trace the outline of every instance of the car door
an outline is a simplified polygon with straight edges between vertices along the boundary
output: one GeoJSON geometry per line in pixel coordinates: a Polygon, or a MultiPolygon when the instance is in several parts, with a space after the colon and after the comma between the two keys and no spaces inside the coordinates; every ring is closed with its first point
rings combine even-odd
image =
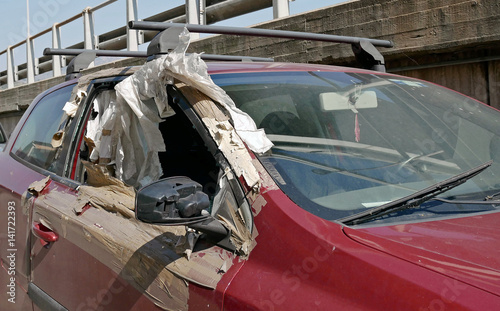
{"type": "Polygon", "coordinates": [[[0,170],[0,212],[3,223],[0,227],[0,243],[2,247],[0,251],[2,270],[0,274],[1,283],[7,286],[7,290],[2,292],[0,302],[0,310],[32,310],[32,304],[27,295],[30,274],[29,270],[30,246],[30,214],[23,204],[22,196],[31,183],[42,179],[47,175],[56,175],[61,170],[60,161],[64,155],[56,159],[50,148],[53,136],[47,134],[57,132],[63,112],[62,108],[69,99],[74,83],[69,82],[51,89],[37,97],[18,124],[11,137],[5,151],[0,153],[0,162],[3,166],[0,170]]]}
{"type": "MultiPolygon", "coordinates": [[[[116,100],[113,87],[120,79],[113,78],[96,80],[88,90],[88,95],[71,122],[74,126],[74,134],[66,132],[68,148],[65,176],[49,176],[31,187],[28,192],[31,196],[27,201],[31,214],[32,231],[35,237],[32,243],[30,296],[39,308],[80,310],[171,309],[203,308],[216,310],[222,308],[222,294],[234,274],[242,264],[234,250],[224,249],[200,238],[198,233],[183,226],[162,226],[140,222],[134,217],[135,189],[116,177],[118,168],[107,156],[108,149],[120,146],[121,142],[113,141],[113,129],[101,128],[99,145],[92,142],[91,127],[100,121],[106,123],[116,100]],[[96,149],[100,155],[94,158],[96,149]]],[[[220,175],[221,167],[229,169],[222,158],[208,151],[203,139],[194,127],[202,127],[200,120],[195,126],[184,112],[196,116],[177,92],[178,99],[170,102],[183,103],[185,109],[177,108],[175,115],[161,123],[160,128],[168,150],[159,154],[164,177],[180,175],[198,181],[217,203],[217,210],[236,209],[244,204],[244,194],[227,179],[230,174],[220,175]]],[[[133,145],[141,146],[145,142],[138,142],[144,135],[133,135],[129,133],[127,137],[133,145]]],[[[138,123],[132,123],[129,127],[134,128],[138,123]]]]}

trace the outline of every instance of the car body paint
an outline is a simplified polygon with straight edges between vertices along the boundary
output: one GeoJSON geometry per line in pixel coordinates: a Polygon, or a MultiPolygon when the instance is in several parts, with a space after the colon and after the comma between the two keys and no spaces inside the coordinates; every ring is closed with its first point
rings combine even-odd
{"type": "MultiPolygon", "coordinates": [[[[254,215],[256,245],[246,260],[234,259],[231,268],[226,271],[214,289],[193,284],[189,285],[189,308],[195,310],[302,310],[306,309],[417,310],[451,309],[456,310],[491,310],[500,308],[500,265],[498,257],[498,213],[464,216],[412,223],[370,226],[347,227],[337,222],[330,222],[308,213],[293,202],[276,185],[269,174],[257,161],[250,151],[264,185],[258,194],[251,194],[251,187],[242,181],[244,189],[248,191],[254,215]]],[[[9,169],[0,171],[0,202],[15,201],[17,208],[16,221],[19,225],[16,239],[26,247],[17,257],[29,258],[31,247],[37,256],[31,264],[37,271],[36,276],[41,286],[53,290],[52,294],[66,297],[62,304],[84,310],[93,309],[153,308],[153,304],[138,290],[129,286],[113,272],[91,257],[82,257],[77,245],[65,240],[56,242],[51,249],[43,248],[35,237],[30,235],[28,229],[19,227],[30,222],[29,214],[22,210],[21,196],[32,182],[44,179],[45,175],[26,166],[5,152],[0,154],[0,163],[9,169]],[[80,277],[91,272],[101,279],[102,288],[91,288],[95,283],[68,282],[68,275],[54,276],[50,266],[44,269],[45,263],[35,259],[50,256],[65,263],[64,271],[74,269],[80,277]],[[130,298],[106,304],[108,294],[122,294],[130,298]],[[91,300],[78,300],[81,295],[91,300]]],[[[318,65],[241,63],[234,64],[208,63],[210,74],[251,72],[313,70],[367,72],[362,70],[318,65]]],[[[31,277],[24,273],[28,268],[19,260],[17,282],[26,290],[31,277]]],[[[47,189],[70,192],[75,191],[53,179],[47,189]]],[[[11,137],[17,136],[31,110],[27,111],[11,137]]],[[[7,145],[8,150],[16,141],[12,138],[7,145]]],[[[2,262],[6,262],[6,254],[2,248],[2,262]]],[[[43,97],[39,95],[30,109],[43,97]]],[[[2,301],[0,307],[11,306],[2,301]]],[[[18,292],[20,300],[27,299],[18,292]]],[[[3,273],[2,282],[7,279],[3,273]]]]}

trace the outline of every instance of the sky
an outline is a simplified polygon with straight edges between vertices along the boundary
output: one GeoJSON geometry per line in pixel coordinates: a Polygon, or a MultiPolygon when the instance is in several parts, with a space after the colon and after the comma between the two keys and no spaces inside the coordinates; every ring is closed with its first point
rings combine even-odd
{"type": "MultiPolygon", "coordinates": [[[[29,2],[29,31],[32,35],[51,27],[54,23],[63,21],[82,12],[87,7],[93,7],[107,1],[103,0],[87,0],[83,1],[73,0],[0,0],[2,11],[0,15],[0,51],[5,50],[9,45],[13,45],[25,40],[28,29],[27,16],[27,2],[29,2]]],[[[95,35],[104,33],[122,26],[126,24],[126,13],[125,0],[119,0],[94,13],[95,35]]],[[[186,0],[138,0],[138,10],[139,20],[184,4],[186,0]]],[[[218,23],[218,25],[233,26],[249,26],[271,20],[273,16],[272,8],[270,8],[218,23]]],[[[83,41],[83,22],[81,18],[61,27],[61,39],[63,47],[83,41]]],[[[292,15],[340,3],[347,0],[295,0],[290,2],[290,14],[292,15]]],[[[50,32],[34,40],[36,57],[41,57],[44,47],[50,47],[52,38],[50,32]]],[[[16,65],[26,62],[26,47],[23,45],[15,49],[14,60],[16,65]]],[[[0,58],[0,71],[6,70],[6,55],[2,54],[0,58]]]]}

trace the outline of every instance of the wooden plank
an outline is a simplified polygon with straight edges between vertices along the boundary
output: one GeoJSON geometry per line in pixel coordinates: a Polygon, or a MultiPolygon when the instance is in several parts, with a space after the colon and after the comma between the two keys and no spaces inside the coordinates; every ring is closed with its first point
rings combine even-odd
{"type": "Polygon", "coordinates": [[[490,61],[488,64],[488,75],[489,91],[489,95],[490,105],[495,108],[500,109],[500,98],[499,94],[500,86],[500,61],[490,61]]]}
{"type": "Polygon", "coordinates": [[[446,87],[476,99],[489,105],[488,89],[490,86],[488,83],[488,65],[485,61],[476,63],[430,68],[398,72],[398,74],[410,77],[426,80],[446,87]]]}

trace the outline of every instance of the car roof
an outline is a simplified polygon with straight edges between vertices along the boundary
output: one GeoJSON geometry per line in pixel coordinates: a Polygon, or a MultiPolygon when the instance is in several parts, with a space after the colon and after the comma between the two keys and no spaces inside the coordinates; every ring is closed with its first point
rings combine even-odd
{"type": "Polygon", "coordinates": [[[210,75],[219,74],[253,72],[265,72],[288,71],[321,71],[344,72],[372,73],[381,74],[381,72],[372,71],[356,68],[327,65],[316,64],[298,63],[265,62],[207,62],[208,72],[210,75]]]}
{"type": "MultiPolygon", "coordinates": [[[[257,62],[245,61],[241,62],[233,61],[209,61],[206,62],[208,74],[210,75],[236,73],[266,72],[305,71],[318,71],[341,72],[375,74],[379,75],[387,73],[362,69],[357,68],[317,64],[299,63],[271,62],[257,62]]],[[[72,79],[70,82],[66,82],[63,84],[73,83],[77,80],[80,85],[84,85],[95,79],[102,78],[123,76],[124,77],[133,74],[143,66],[136,66],[112,68],[96,71],[92,69],[92,73],[86,74],[76,79],[72,79]]],[[[53,90],[55,88],[52,88],[47,91],[53,90]]]]}

